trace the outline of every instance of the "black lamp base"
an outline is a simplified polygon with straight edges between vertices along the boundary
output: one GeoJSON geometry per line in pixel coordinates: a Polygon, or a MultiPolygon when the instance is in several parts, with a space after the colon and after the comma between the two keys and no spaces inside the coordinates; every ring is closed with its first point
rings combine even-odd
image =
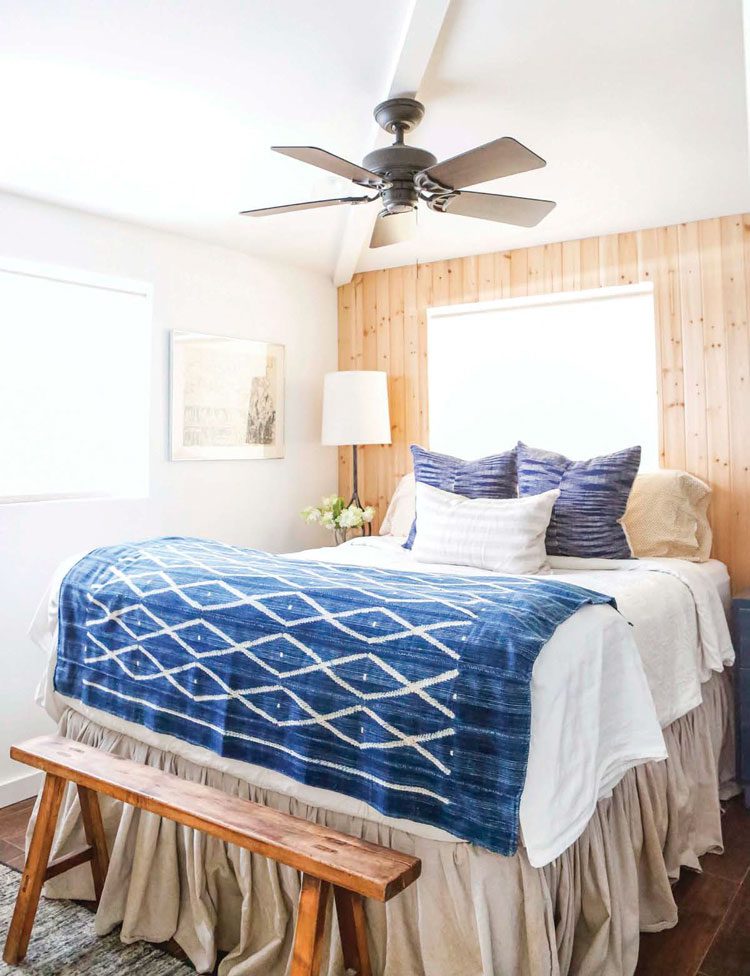
{"type": "MultiPolygon", "coordinates": [[[[353,493],[347,507],[353,504],[364,510],[365,506],[360,500],[358,492],[358,449],[357,445],[353,445],[353,493]]],[[[367,523],[362,526],[362,536],[371,536],[371,523],[367,523]]]]}

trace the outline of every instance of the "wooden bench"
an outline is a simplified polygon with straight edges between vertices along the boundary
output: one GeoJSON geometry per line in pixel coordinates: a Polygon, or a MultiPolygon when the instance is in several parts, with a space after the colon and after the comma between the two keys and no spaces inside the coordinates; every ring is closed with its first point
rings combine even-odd
{"type": "Polygon", "coordinates": [[[10,749],[11,758],[46,772],[39,807],[3,956],[5,962],[13,966],[25,957],[43,882],[85,862],[91,864],[97,903],[101,896],[108,868],[108,854],[97,794],[101,793],[290,866],[303,873],[294,941],[291,976],[317,976],[320,967],[325,916],[330,885],[333,889],[345,966],[358,976],[371,976],[362,898],[387,901],[417,879],[421,869],[420,859],[350,836],[136,762],[55,735],[37,737],[10,749]],[[82,850],[48,862],[66,781],[77,785],[87,846],[82,850]]]}

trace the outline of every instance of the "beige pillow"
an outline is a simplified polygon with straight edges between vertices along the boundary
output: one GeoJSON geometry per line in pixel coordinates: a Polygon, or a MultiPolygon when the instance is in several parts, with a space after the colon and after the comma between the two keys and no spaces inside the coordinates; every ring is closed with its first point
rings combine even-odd
{"type": "Polygon", "coordinates": [[[712,489],[702,481],[684,471],[663,470],[639,474],[634,482],[622,522],[634,557],[674,557],[702,563],[710,557],[712,534],[707,515],[712,489]]]}
{"type": "Polygon", "coordinates": [[[413,472],[401,478],[392,498],[380,527],[379,534],[401,537],[408,537],[416,513],[415,490],[415,477],[413,472]]]}

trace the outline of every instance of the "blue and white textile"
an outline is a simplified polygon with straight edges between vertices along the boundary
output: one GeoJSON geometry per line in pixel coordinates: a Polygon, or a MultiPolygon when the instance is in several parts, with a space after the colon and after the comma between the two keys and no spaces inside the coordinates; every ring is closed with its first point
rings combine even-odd
{"type": "Polygon", "coordinates": [[[630,559],[631,550],[621,523],[640,464],[641,449],[638,445],[612,454],[575,462],[560,454],[530,447],[520,441],[516,447],[519,496],[534,495],[554,489],[560,490],[546,534],[546,550],[549,555],[613,559],[630,559]]]}
{"type": "Polygon", "coordinates": [[[531,673],[537,655],[558,626],[586,604],[614,604],[612,598],[556,580],[524,577],[436,575],[301,561],[192,538],[162,538],[94,550],[69,570],[60,591],[58,651],[54,682],[57,691],[92,707],[214,751],[283,773],[298,781],[359,798],[386,815],[427,823],[504,855],[516,851],[519,802],[524,783],[529,747],[531,673]]]}
{"type": "MultiPolygon", "coordinates": [[[[509,499],[517,497],[516,449],[503,453],[469,461],[427,450],[417,445],[412,445],[410,449],[412,454],[415,480],[435,488],[474,499],[479,498],[509,499]]],[[[411,549],[417,532],[418,512],[403,548],[411,549]]]]}

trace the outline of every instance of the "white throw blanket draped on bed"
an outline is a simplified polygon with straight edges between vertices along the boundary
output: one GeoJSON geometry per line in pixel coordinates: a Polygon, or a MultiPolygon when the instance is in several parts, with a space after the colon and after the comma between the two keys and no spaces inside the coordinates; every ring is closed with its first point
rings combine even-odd
{"type": "MultiPolygon", "coordinates": [[[[527,777],[520,810],[521,829],[531,865],[540,866],[550,862],[578,838],[594,810],[597,800],[607,795],[628,769],[639,763],[664,757],[665,751],[654,721],[654,709],[662,729],[702,703],[701,683],[735,659],[720,588],[728,579],[725,567],[715,561],[701,566],[676,559],[610,560],[550,557],[553,576],[616,598],[621,617],[604,608],[585,608],[560,627],[537,659],[532,682],[532,730],[527,777]]],[[[393,537],[356,539],[333,550],[310,550],[297,555],[302,559],[325,559],[363,565],[440,572],[446,567],[421,563],[393,537]]],[[[454,567],[450,571],[467,575],[484,574],[482,570],[454,567]]]]}

